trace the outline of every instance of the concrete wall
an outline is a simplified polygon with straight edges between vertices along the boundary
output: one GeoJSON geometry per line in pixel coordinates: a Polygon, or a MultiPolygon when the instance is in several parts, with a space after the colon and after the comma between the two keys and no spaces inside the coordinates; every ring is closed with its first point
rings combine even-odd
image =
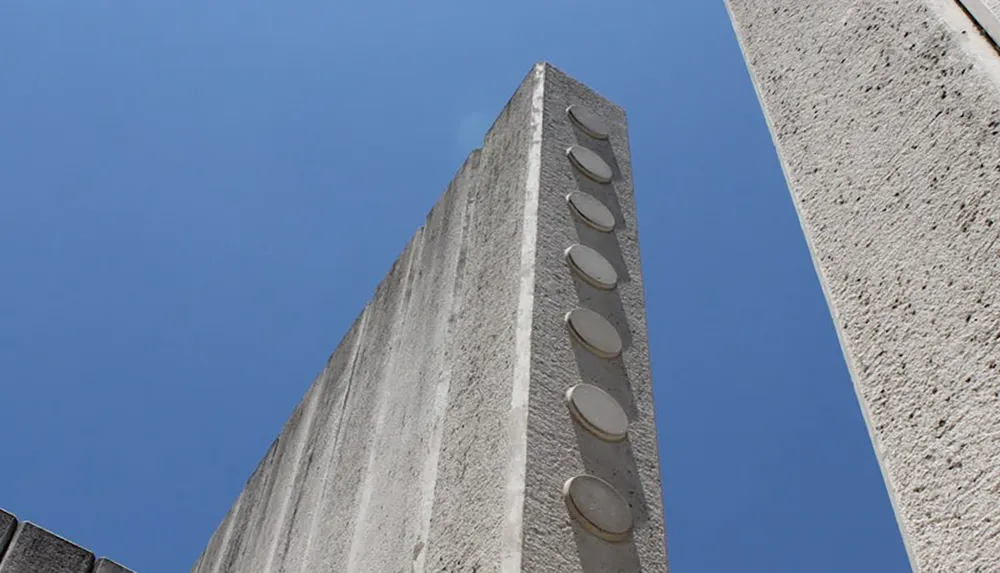
{"type": "Polygon", "coordinates": [[[0,573],[131,573],[127,568],[105,558],[96,560],[93,553],[29,522],[18,522],[15,516],[0,509],[0,573]]]}
{"type": "Polygon", "coordinates": [[[487,134],[482,149],[472,153],[350,329],[266,455],[192,569],[194,573],[295,572],[421,572],[666,571],[662,508],[641,284],[624,112],[549,66],[535,65],[487,134]],[[625,542],[605,542],[574,526],[561,493],[566,479],[587,472],[604,477],[628,499],[636,516],[634,534],[625,542]],[[626,442],[599,445],[581,436],[560,397],[570,385],[595,379],[626,406],[633,426],[626,442]],[[585,102],[605,117],[612,128],[610,144],[584,140],[616,166],[613,183],[593,186],[574,176],[563,147],[577,137],[565,112],[567,102],[585,102]],[[607,314],[628,342],[621,358],[604,363],[576,357],[562,316],[581,302],[607,314]],[[578,288],[560,254],[572,243],[589,240],[614,263],[623,280],[619,292],[601,296],[578,288]],[[594,238],[575,225],[563,196],[580,188],[608,203],[624,223],[616,233],[594,238]]]}
{"type": "Polygon", "coordinates": [[[828,301],[915,571],[1000,571],[1000,298],[1000,56],[955,0],[728,0],[728,5],[828,301]]]}

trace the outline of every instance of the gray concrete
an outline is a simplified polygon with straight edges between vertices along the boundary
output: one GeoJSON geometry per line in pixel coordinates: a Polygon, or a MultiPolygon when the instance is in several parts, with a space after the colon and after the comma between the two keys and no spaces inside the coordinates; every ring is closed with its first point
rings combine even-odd
{"type": "Polygon", "coordinates": [[[3,558],[0,562],[0,573],[90,573],[94,564],[94,554],[72,543],[29,522],[21,522],[18,527],[3,558]]]}
{"type": "Polygon", "coordinates": [[[101,558],[96,561],[93,571],[93,573],[133,573],[132,571],[117,563],[106,558],[101,558]]]}
{"type": "Polygon", "coordinates": [[[991,39],[995,43],[1000,43],[1000,0],[958,0],[983,30],[991,39]]]}
{"type": "Polygon", "coordinates": [[[15,516],[0,509],[0,558],[2,558],[17,527],[17,520],[15,516]]]}
{"type": "Polygon", "coordinates": [[[549,66],[535,65],[484,138],[483,148],[472,153],[378,288],[289,420],[191,570],[196,573],[293,572],[529,572],[666,571],[663,520],[642,291],[624,112],[549,66]],[[561,493],[564,481],[582,472],[600,476],[624,494],[636,519],[632,536],[623,543],[607,543],[572,523],[561,493]],[[565,390],[582,381],[600,386],[624,405],[631,422],[627,439],[616,444],[602,442],[574,422],[565,403],[565,390]],[[581,355],[561,320],[576,305],[602,312],[619,329],[626,347],[621,357],[609,361],[581,355]],[[596,249],[615,266],[620,286],[612,291],[596,289],[570,271],[563,252],[575,242],[596,249]],[[613,234],[600,233],[571,216],[565,194],[582,190],[608,203],[620,223],[613,234]],[[596,150],[613,168],[613,182],[602,185],[575,172],[564,151],[572,142],[596,150]],[[610,141],[592,139],[573,125],[565,111],[570,103],[583,103],[602,115],[610,130],[610,141]]]}
{"type": "Polygon", "coordinates": [[[955,0],[728,0],[728,5],[827,299],[915,571],[1000,571],[1000,316],[997,305],[1000,294],[1000,192],[1000,56],[955,0]]]}

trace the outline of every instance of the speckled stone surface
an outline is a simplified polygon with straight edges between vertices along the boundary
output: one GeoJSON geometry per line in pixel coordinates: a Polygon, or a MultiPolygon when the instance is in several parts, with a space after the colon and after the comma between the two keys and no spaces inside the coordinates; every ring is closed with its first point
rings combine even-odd
{"type": "Polygon", "coordinates": [[[117,563],[106,558],[102,558],[97,560],[94,567],[93,573],[133,573],[131,570],[117,563]]]}
{"type": "Polygon", "coordinates": [[[0,509],[0,558],[2,558],[17,527],[17,518],[13,515],[0,509]]]}
{"type": "Polygon", "coordinates": [[[991,39],[995,44],[1000,44],[1000,0],[958,0],[977,23],[991,39]]]}
{"type": "Polygon", "coordinates": [[[0,563],[0,573],[91,573],[94,563],[94,554],[64,539],[29,522],[22,522],[18,526],[0,563]]]}
{"type": "Polygon", "coordinates": [[[1000,55],[954,0],[727,0],[731,14],[828,301],[914,569],[921,572],[1000,572],[1000,308],[1000,87],[1000,55]]]}
{"type": "Polygon", "coordinates": [[[622,109],[554,68],[548,68],[545,77],[544,115],[533,328],[525,510],[524,573],[634,571],[661,573],[667,571],[661,488],[646,326],[645,307],[625,113],[622,109]],[[580,474],[590,474],[608,481],[628,502],[636,524],[629,540],[612,544],[588,533],[568,517],[561,487],[567,479],[580,474]],[[576,424],[565,402],[565,390],[579,383],[595,384],[617,400],[629,417],[629,436],[622,442],[608,443],[576,424]],[[577,306],[598,312],[616,328],[625,348],[620,356],[611,360],[599,358],[569,337],[563,316],[577,306]],[[566,268],[563,251],[575,242],[597,250],[616,270],[619,282],[613,291],[596,288],[566,268]],[[603,233],[585,224],[570,213],[565,197],[575,190],[599,199],[613,213],[618,225],[612,233],[603,233]],[[572,145],[582,145],[599,154],[612,169],[612,183],[600,184],[580,172],[566,157],[565,150],[572,145]],[[583,104],[604,118],[611,134],[608,140],[595,139],[576,126],[564,111],[572,104],[583,104]]]}
{"type": "Polygon", "coordinates": [[[643,309],[621,306],[642,304],[623,112],[548,65],[535,65],[484,138],[482,149],[473,152],[379,287],[256,470],[192,570],[196,573],[476,572],[665,571],[662,517],[643,309]],[[585,103],[609,120],[612,142],[595,149],[617,164],[616,179],[601,196],[624,221],[618,232],[601,234],[571,214],[565,196],[571,191],[596,192],[573,177],[566,151],[577,133],[565,111],[570,103],[585,103]],[[560,492],[565,481],[580,471],[593,471],[619,487],[640,517],[634,539],[613,546],[575,530],[560,492]],[[624,357],[580,376],[563,318],[576,300],[607,313],[631,343],[624,357]],[[633,441],[609,445],[576,426],[565,404],[564,390],[581,381],[596,383],[626,403],[635,426],[633,441]],[[613,264],[624,285],[620,292],[590,289],[578,295],[575,285],[588,285],[568,268],[563,252],[576,241],[596,249],[613,264]]]}

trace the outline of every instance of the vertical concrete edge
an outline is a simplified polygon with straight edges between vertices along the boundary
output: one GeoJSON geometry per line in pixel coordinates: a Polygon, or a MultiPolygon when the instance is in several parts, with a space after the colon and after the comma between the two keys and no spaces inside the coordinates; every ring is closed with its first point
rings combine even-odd
{"type": "Polygon", "coordinates": [[[1000,45],[1000,18],[991,6],[982,0],[956,0],[972,17],[989,37],[995,45],[1000,45]]]}
{"type": "Polygon", "coordinates": [[[816,251],[805,226],[806,224],[800,206],[791,190],[794,184],[780,144],[777,139],[777,132],[764,100],[759,84],[750,65],[750,60],[744,44],[738,20],[731,6],[731,0],[723,0],[725,5],[750,82],[752,86],[771,139],[786,185],[786,189],[796,214],[802,234],[810,254],[810,258],[830,314],[831,324],[835,333],[852,382],[852,386],[865,423],[865,429],[871,441],[881,476],[893,509],[894,517],[912,568],[916,569],[917,563],[916,557],[908,531],[900,515],[900,505],[897,493],[888,476],[881,447],[873,430],[871,413],[858,385],[857,369],[846,346],[841,331],[837,327],[838,315],[833,303],[827,283],[815,255],[816,251]]]}
{"type": "Polygon", "coordinates": [[[510,445],[507,490],[507,504],[501,549],[501,573],[520,573],[523,547],[523,518],[526,474],[528,409],[531,360],[532,316],[534,307],[535,257],[537,234],[537,218],[539,202],[543,124],[545,63],[539,62],[534,65],[531,105],[531,140],[529,146],[522,233],[518,304],[516,317],[514,378],[513,382],[510,424],[510,445]]]}
{"type": "Polygon", "coordinates": [[[0,560],[1,562],[8,548],[19,523],[16,516],[10,513],[0,510],[0,522],[7,521],[9,524],[2,529],[0,529],[0,560]]]}

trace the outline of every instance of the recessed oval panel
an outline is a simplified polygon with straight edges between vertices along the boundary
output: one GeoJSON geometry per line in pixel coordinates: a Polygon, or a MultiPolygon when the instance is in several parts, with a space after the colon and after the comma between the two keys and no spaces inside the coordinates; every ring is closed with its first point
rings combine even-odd
{"type": "Polygon", "coordinates": [[[611,168],[598,154],[591,150],[582,146],[574,145],[567,150],[567,154],[573,164],[588,177],[600,183],[607,183],[611,181],[613,174],[611,168]]]}
{"type": "Polygon", "coordinates": [[[566,398],[569,409],[575,420],[588,431],[600,439],[611,442],[618,442],[624,440],[627,435],[629,421],[626,413],[615,399],[603,390],[590,384],[579,384],[566,391],[566,398]]]}
{"type": "Polygon", "coordinates": [[[616,222],[614,216],[608,208],[600,201],[589,194],[578,192],[572,192],[565,197],[572,212],[586,224],[599,231],[606,232],[610,232],[614,230],[616,222]]]}
{"type": "Polygon", "coordinates": [[[570,267],[587,282],[600,289],[609,290],[615,288],[618,279],[616,271],[609,261],[594,249],[577,243],[566,250],[565,255],[570,267]]]}
{"type": "Polygon", "coordinates": [[[588,532],[608,541],[619,542],[627,539],[633,527],[633,519],[627,502],[611,485],[597,477],[588,475],[582,475],[571,478],[565,482],[563,492],[566,505],[571,516],[588,532]]]}
{"type": "Polygon", "coordinates": [[[567,313],[565,318],[569,330],[576,339],[587,349],[598,356],[610,359],[619,356],[622,350],[622,341],[616,329],[609,321],[599,314],[589,309],[583,308],[577,308],[567,313]]]}
{"type": "Polygon", "coordinates": [[[589,108],[579,105],[571,105],[567,110],[568,115],[579,128],[592,137],[599,139],[607,139],[609,135],[609,130],[607,124],[602,117],[589,108]]]}

